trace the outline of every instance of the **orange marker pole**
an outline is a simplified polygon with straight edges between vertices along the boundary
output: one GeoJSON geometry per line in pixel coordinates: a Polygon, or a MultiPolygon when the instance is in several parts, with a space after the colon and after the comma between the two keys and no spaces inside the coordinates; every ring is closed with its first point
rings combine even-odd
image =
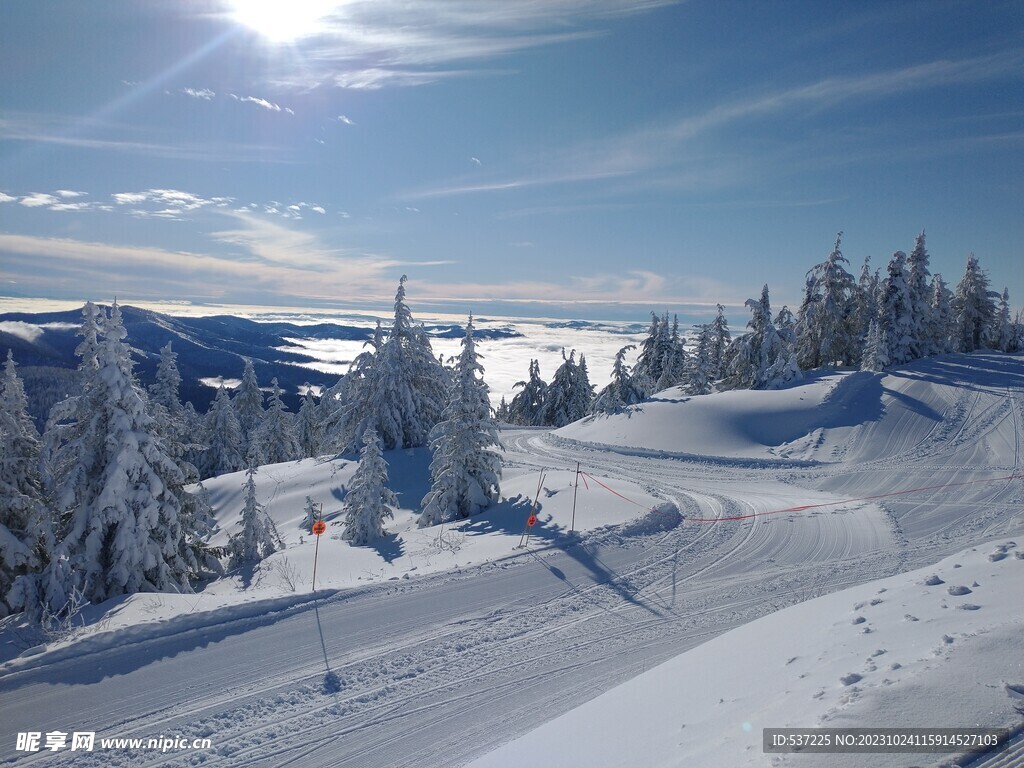
{"type": "Polygon", "coordinates": [[[312,532],[316,537],[316,541],[314,559],[314,565],[312,579],[312,589],[315,593],[315,580],[318,555],[318,548],[320,536],[323,534],[326,529],[326,524],[321,520],[317,520],[312,527],[312,532]]]}

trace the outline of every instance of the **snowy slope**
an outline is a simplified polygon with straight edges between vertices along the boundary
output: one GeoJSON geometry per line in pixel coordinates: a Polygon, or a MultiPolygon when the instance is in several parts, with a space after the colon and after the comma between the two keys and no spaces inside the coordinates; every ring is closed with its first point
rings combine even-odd
{"type": "Polygon", "coordinates": [[[998,542],[959,553],[932,566],[813,599],[742,626],[641,675],[471,764],[473,768],[531,765],[609,767],[695,765],[827,767],[903,766],[942,761],[942,755],[898,754],[765,755],[762,750],[762,727],[893,727],[1015,726],[1022,716],[1013,709],[1024,701],[1024,616],[1019,599],[1024,592],[1024,552],[1013,542],[998,542]]]}
{"type": "MultiPolygon", "coordinates": [[[[740,393],[645,405],[643,413],[569,426],[554,435],[544,430],[508,430],[503,505],[445,535],[413,528],[412,512],[426,488],[425,452],[390,452],[391,476],[403,506],[379,547],[356,551],[329,535],[320,543],[319,600],[308,599],[312,541],[299,527],[306,493],[325,503],[325,514],[336,515],[353,464],[305,462],[261,468],[257,487],[289,545],[253,574],[232,574],[193,597],[141,595],[91,608],[88,629],[70,642],[45,645],[6,622],[0,637],[0,761],[34,765],[190,765],[201,758],[195,754],[15,755],[13,735],[19,731],[93,728],[107,736],[203,735],[213,740],[212,765],[454,765],[472,760],[692,648],[713,657],[705,666],[734,667],[731,646],[707,641],[797,602],[927,566],[984,542],[1019,541],[1024,532],[1024,496],[1018,426],[1024,416],[1024,380],[1020,357],[973,355],[920,363],[886,375],[833,373],[777,393],[740,393]],[[517,550],[526,512],[545,468],[539,528],[529,551],[517,550]],[[681,525],[660,525],[645,513],[659,501],[674,502],[687,518],[681,525]],[[568,533],[576,462],[588,473],[578,488],[575,536],[568,533]],[[328,669],[341,686],[324,688],[328,669]]],[[[859,673],[874,649],[900,650],[911,624],[933,627],[953,636],[989,627],[1002,610],[1021,614],[1020,603],[981,595],[996,578],[985,572],[974,613],[948,608],[933,624],[891,621],[873,606],[864,614],[886,644],[864,649],[851,616],[835,624],[862,597],[831,605],[820,620],[813,607],[786,614],[797,639],[826,641],[853,627],[849,653],[827,669],[825,704],[838,707],[837,669],[859,673]],[[983,624],[939,627],[946,615],[983,624]]],[[[208,482],[225,536],[237,521],[243,477],[237,474],[208,482]]],[[[902,698],[908,713],[940,683],[922,672],[877,689],[902,698]]],[[[750,711],[819,716],[792,685],[775,704],[743,705],[750,711]]],[[[979,644],[955,641],[943,670],[966,675],[979,644]]],[[[855,722],[884,710],[855,703],[844,710],[855,722]]],[[[884,669],[878,662],[859,689],[867,694],[884,669]]],[[[759,629],[765,652],[787,642],[759,629]]],[[[693,751],[695,766],[722,764],[693,751]]],[[[1019,560],[992,562],[1009,575],[1019,560]]],[[[908,649],[900,663],[911,667],[919,659],[908,649]]]]}

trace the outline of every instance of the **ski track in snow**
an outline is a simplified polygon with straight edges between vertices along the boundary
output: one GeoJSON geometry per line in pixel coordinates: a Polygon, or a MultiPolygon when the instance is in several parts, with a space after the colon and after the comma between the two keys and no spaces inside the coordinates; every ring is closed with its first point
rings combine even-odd
{"type": "MultiPolygon", "coordinates": [[[[131,645],[89,648],[46,666],[29,667],[0,676],[0,718],[12,730],[96,730],[109,737],[211,737],[214,752],[0,753],[0,764],[85,766],[292,765],[427,766],[463,763],[683,651],[759,616],[821,594],[918,567],[980,541],[1020,529],[1021,479],[972,485],[716,524],[685,523],[669,530],[629,536],[614,527],[555,539],[553,545],[503,561],[328,595],[267,617],[217,618],[172,636],[140,636],[131,645]],[[324,690],[325,665],[341,680],[340,691],[324,690]]],[[[810,449],[821,454],[812,461],[690,461],[677,456],[604,449],[533,430],[506,431],[507,463],[574,472],[578,460],[594,476],[638,482],[653,496],[676,502],[685,517],[711,518],[763,512],[1020,471],[1021,386],[962,386],[889,377],[884,416],[853,428],[831,446],[820,433],[810,449]],[[988,465],[993,455],[1007,458],[1003,466],[988,465]]]]}

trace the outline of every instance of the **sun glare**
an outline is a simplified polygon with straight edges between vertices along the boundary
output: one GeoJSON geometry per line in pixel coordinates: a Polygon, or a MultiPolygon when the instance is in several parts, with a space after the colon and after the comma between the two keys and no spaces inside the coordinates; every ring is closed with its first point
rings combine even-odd
{"type": "Polygon", "coordinates": [[[333,4],[330,0],[232,0],[231,5],[231,17],[237,22],[250,28],[272,42],[279,43],[288,43],[303,37],[315,34],[321,30],[323,20],[328,14],[333,4]]]}

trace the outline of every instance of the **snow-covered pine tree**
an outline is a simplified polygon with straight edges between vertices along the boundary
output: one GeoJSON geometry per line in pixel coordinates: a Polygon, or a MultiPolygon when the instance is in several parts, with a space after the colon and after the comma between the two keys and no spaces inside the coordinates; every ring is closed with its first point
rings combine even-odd
{"type": "Polygon", "coordinates": [[[388,466],[382,452],[382,442],[374,429],[370,426],[361,438],[362,445],[359,466],[352,478],[344,503],[345,514],[342,536],[354,546],[364,546],[384,535],[384,520],[393,518],[391,507],[398,507],[398,498],[388,487],[388,466]]]}
{"type": "Polygon", "coordinates": [[[585,368],[575,362],[575,348],[567,357],[563,348],[563,364],[557,369],[551,382],[547,387],[541,421],[544,425],[560,427],[585,417],[588,412],[593,393],[585,368]]]}
{"type": "Polygon", "coordinates": [[[994,347],[1003,352],[1010,352],[1014,345],[1014,329],[1010,314],[1009,292],[1008,287],[1004,287],[994,319],[993,326],[990,336],[994,347]]]}
{"type": "Polygon", "coordinates": [[[200,480],[193,491],[184,491],[181,495],[181,510],[180,515],[181,527],[184,534],[181,544],[182,557],[196,574],[222,574],[224,569],[220,559],[222,550],[209,546],[208,540],[218,527],[210,501],[208,491],[200,480]]]}
{"type": "Polygon", "coordinates": [[[257,440],[262,451],[263,460],[269,464],[273,464],[292,461],[300,457],[300,447],[295,432],[293,419],[281,397],[282,391],[275,376],[271,383],[271,393],[267,408],[257,434],[257,440]]]}
{"type": "Polygon", "coordinates": [[[795,328],[797,343],[798,362],[803,369],[815,368],[836,364],[851,364],[856,356],[855,345],[855,330],[851,321],[856,284],[842,264],[849,264],[841,251],[841,231],[837,236],[834,248],[825,261],[812,268],[807,274],[804,302],[801,306],[795,328]]]}
{"type": "Polygon", "coordinates": [[[590,409],[594,396],[594,388],[589,379],[589,373],[585,355],[581,351],[579,362],[576,369],[573,389],[570,398],[570,408],[574,421],[583,418],[590,413],[590,409]]]}
{"type": "Polygon", "coordinates": [[[323,393],[318,411],[321,428],[323,450],[330,452],[342,452],[356,444],[361,436],[354,432],[362,416],[353,404],[370,402],[372,395],[371,390],[385,339],[382,323],[378,318],[373,336],[364,343],[364,349],[353,361],[348,372],[333,386],[323,393]]]}
{"type": "Polygon", "coordinates": [[[495,412],[495,421],[503,423],[510,423],[510,409],[505,397],[503,395],[495,412]]]}
{"type": "Polygon", "coordinates": [[[313,524],[319,519],[319,509],[317,504],[313,501],[312,497],[307,495],[305,498],[304,517],[302,528],[307,532],[311,532],[313,524]]]}
{"type": "MultiPolygon", "coordinates": [[[[260,460],[262,457],[262,446],[260,446],[258,434],[265,415],[264,404],[264,397],[257,380],[253,362],[250,358],[245,358],[243,374],[241,381],[232,398],[232,403],[241,429],[242,437],[241,451],[243,455],[248,456],[252,446],[258,446],[260,460]]],[[[259,460],[260,465],[265,462],[259,460]]]]}
{"type": "Polygon", "coordinates": [[[52,519],[46,504],[39,467],[42,441],[27,410],[27,400],[22,382],[16,372],[12,353],[9,349],[0,382],[0,618],[9,614],[12,606],[8,601],[16,579],[38,570],[48,563],[53,549],[52,519]]]}
{"type": "Polygon", "coordinates": [[[186,484],[196,482],[201,475],[190,459],[198,456],[205,447],[197,442],[196,422],[191,420],[194,410],[187,411],[181,403],[179,393],[181,378],[177,365],[177,356],[170,341],[160,351],[160,358],[154,384],[149,387],[150,412],[155,421],[156,431],[182,472],[186,484]]]}
{"type": "Polygon", "coordinates": [[[688,358],[678,325],[678,317],[674,316],[673,322],[663,354],[661,365],[661,374],[655,385],[655,391],[660,391],[683,383],[686,377],[688,365],[688,358]]]}
{"type": "Polygon", "coordinates": [[[877,271],[872,272],[870,268],[870,256],[865,256],[854,296],[851,322],[855,333],[855,346],[862,350],[867,336],[870,324],[877,321],[878,315],[879,276],[877,271]]]}
{"type": "Polygon", "coordinates": [[[357,366],[346,378],[356,373],[361,380],[347,388],[348,400],[342,404],[343,412],[334,431],[343,435],[348,447],[353,449],[368,427],[373,426],[387,449],[426,445],[430,431],[440,420],[445,400],[445,386],[449,375],[433,354],[429,338],[423,328],[414,322],[405,300],[405,284],[407,277],[403,274],[396,293],[394,321],[387,339],[372,355],[361,356],[357,366]]]}
{"type": "Polygon", "coordinates": [[[483,378],[484,371],[475,348],[471,316],[462,343],[462,350],[456,364],[448,401],[441,421],[432,432],[433,459],[431,463],[432,487],[422,501],[422,511],[417,523],[422,527],[433,525],[457,518],[466,518],[489,506],[500,497],[501,458],[495,449],[504,450],[490,411],[488,388],[483,378]]]}
{"type": "Polygon", "coordinates": [[[295,435],[299,449],[299,457],[306,458],[318,456],[321,452],[322,442],[322,431],[319,416],[319,410],[314,399],[311,385],[307,382],[304,386],[305,393],[295,423],[295,435]]]}
{"type": "Polygon", "coordinates": [[[201,473],[204,478],[237,471],[245,466],[245,459],[242,452],[244,441],[240,424],[224,385],[218,388],[217,394],[206,415],[204,424],[205,432],[205,441],[208,446],[203,455],[201,473]]]}
{"type": "Polygon", "coordinates": [[[907,261],[907,282],[910,299],[911,318],[912,322],[910,352],[912,359],[918,359],[939,353],[932,345],[932,329],[931,306],[932,293],[930,284],[929,257],[925,245],[925,233],[923,229],[915,241],[915,245],[907,261]]]}
{"type": "Polygon", "coordinates": [[[990,335],[995,314],[994,293],[990,292],[988,279],[973,253],[968,257],[964,276],[956,288],[952,303],[955,330],[954,335],[954,343],[957,351],[968,353],[989,346],[991,342],[990,335]]]}
{"type": "Polygon", "coordinates": [[[732,340],[731,334],[725,314],[723,305],[717,304],[717,315],[712,322],[710,338],[711,342],[709,351],[711,367],[711,379],[716,380],[724,376],[724,361],[725,353],[732,340]]]}
{"type": "Polygon", "coordinates": [[[230,554],[229,569],[243,565],[256,563],[278,550],[285,548],[272,520],[266,513],[263,505],[258,502],[254,477],[258,471],[255,465],[250,462],[246,472],[247,479],[245,485],[245,503],[240,515],[242,523],[242,529],[229,538],[228,548],[230,554]]]}
{"type": "Polygon", "coordinates": [[[690,358],[685,389],[688,394],[695,395],[709,394],[712,390],[713,369],[711,357],[713,341],[713,330],[711,325],[702,325],[698,337],[697,349],[690,358]]]}
{"type": "Polygon", "coordinates": [[[913,340],[914,326],[909,287],[907,283],[906,254],[901,251],[896,251],[888,265],[886,278],[880,284],[879,314],[878,319],[880,333],[888,339],[889,347],[888,354],[889,364],[896,365],[906,363],[912,359],[911,344],[913,340]]]}
{"type": "Polygon", "coordinates": [[[88,350],[80,366],[84,389],[80,407],[60,413],[78,420],[62,426],[53,455],[55,471],[55,505],[64,518],[61,537],[47,571],[43,573],[41,597],[54,612],[61,609],[76,590],[93,602],[140,591],[189,591],[190,565],[182,557],[182,543],[186,536],[180,520],[183,475],[156,433],[144,390],[136,383],[119,307],[115,302],[105,323],[95,355],[95,369],[88,350]]]}
{"type": "Polygon", "coordinates": [[[160,351],[160,360],[158,365],[154,384],[149,387],[151,406],[161,406],[173,417],[178,416],[183,408],[180,398],[180,392],[181,376],[177,364],[177,354],[173,351],[172,342],[168,342],[160,351]]]}
{"type": "Polygon", "coordinates": [[[930,335],[931,345],[936,354],[943,354],[952,351],[953,320],[952,311],[952,293],[946,285],[941,274],[937,272],[933,277],[931,283],[931,307],[930,316],[931,322],[930,335]]]}
{"type": "Polygon", "coordinates": [[[865,341],[865,345],[861,355],[860,370],[865,371],[881,372],[888,366],[888,344],[876,321],[871,321],[865,341]]]}
{"type": "Polygon", "coordinates": [[[637,362],[633,369],[634,382],[644,390],[645,397],[657,391],[658,383],[662,379],[663,367],[666,361],[670,359],[672,346],[671,333],[669,326],[667,311],[661,318],[654,312],[651,312],[651,324],[647,336],[641,344],[637,362]]]}
{"type": "Polygon", "coordinates": [[[751,309],[752,317],[748,323],[749,333],[734,340],[727,353],[728,369],[725,385],[730,388],[773,389],[801,376],[801,371],[797,362],[794,335],[791,331],[777,329],[772,322],[768,285],[764,285],[760,300],[748,299],[746,305],[751,309]]]}
{"type": "Polygon", "coordinates": [[[513,398],[509,406],[509,423],[525,426],[539,426],[544,424],[544,416],[549,385],[541,378],[539,365],[539,361],[531,359],[529,366],[529,378],[525,381],[519,381],[514,385],[514,389],[523,388],[513,398]]]}
{"type": "Polygon", "coordinates": [[[777,329],[791,330],[795,331],[796,323],[796,318],[788,307],[788,305],[784,305],[776,315],[773,321],[777,329]]]}
{"type": "Polygon", "coordinates": [[[597,414],[609,414],[621,412],[628,407],[641,402],[644,398],[642,390],[635,385],[629,366],[625,362],[626,353],[636,348],[631,344],[623,347],[617,352],[613,363],[612,380],[597,395],[591,407],[591,412],[597,414]]]}

